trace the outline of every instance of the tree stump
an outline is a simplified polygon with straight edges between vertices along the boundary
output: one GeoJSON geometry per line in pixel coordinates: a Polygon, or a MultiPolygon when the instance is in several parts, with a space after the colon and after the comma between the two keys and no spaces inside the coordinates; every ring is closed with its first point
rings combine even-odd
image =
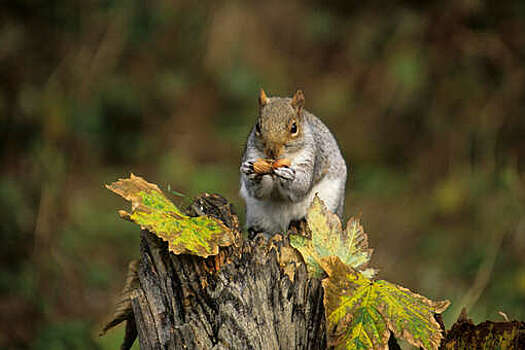
{"type": "MultiPolygon", "coordinates": [[[[140,262],[127,291],[125,318],[127,322],[126,339],[122,348],[129,348],[138,333],[141,350],[154,349],[326,349],[326,341],[322,286],[318,279],[309,278],[305,266],[286,241],[277,237],[268,242],[262,236],[250,241],[240,239],[238,247],[221,248],[219,255],[204,259],[190,255],[176,255],[168,251],[167,243],[147,231],[142,231],[140,262]]],[[[203,194],[187,209],[190,215],[206,214],[219,218],[240,237],[239,221],[230,204],[220,196],[203,194]]]]}

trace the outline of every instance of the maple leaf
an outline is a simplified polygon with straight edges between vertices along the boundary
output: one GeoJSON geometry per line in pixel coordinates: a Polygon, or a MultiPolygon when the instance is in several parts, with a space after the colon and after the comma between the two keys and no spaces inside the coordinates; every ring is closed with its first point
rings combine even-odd
{"type": "Polygon", "coordinates": [[[343,263],[350,266],[355,269],[361,270],[364,275],[370,278],[374,276],[376,271],[373,269],[366,269],[366,265],[370,260],[373,250],[368,248],[368,239],[358,219],[352,217],[348,222],[345,230],[343,231],[341,222],[338,216],[327,209],[325,205],[316,195],[309,209],[306,217],[308,226],[311,232],[312,236],[311,240],[302,236],[294,235],[290,235],[290,242],[292,246],[300,251],[307,265],[308,270],[311,276],[320,277],[323,275],[323,271],[320,259],[324,257],[333,256],[339,257],[343,263]]]}
{"type": "Polygon", "coordinates": [[[326,315],[329,344],[339,349],[388,349],[388,340],[391,331],[397,338],[403,338],[413,345],[429,350],[437,350],[443,337],[441,329],[433,314],[443,312],[449,305],[449,301],[434,302],[405,288],[383,280],[372,281],[359,272],[346,265],[336,256],[321,258],[321,266],[328,275],[322,282],[324,289],[324,302],[326,315]]]}
{"type": "Polygon", "coordinates": [[[157,185],[149,183],[142,178],[131,174],[130,178],[118,180],[110,185],[106,185],[107,188],[131,202],[132,206],[131,213],[122,210],[118,212],[120,216],[139,225],[142,229],[146,229],[168,242],[170,251],[176,254],[191,254],[205,257],[218,254],[218,246],[229,246],[235,242],[233,232],[216,218],[205,216],[191,217],[186,215],[181,211],[165,196],[157,185]]]}

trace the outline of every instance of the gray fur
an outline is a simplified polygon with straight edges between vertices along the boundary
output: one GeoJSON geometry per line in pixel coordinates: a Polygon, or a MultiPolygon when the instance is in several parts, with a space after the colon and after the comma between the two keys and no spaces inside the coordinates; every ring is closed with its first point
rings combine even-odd
{"type": "MultiPolygon", "coordinates": [[[[323,122],[306,110],[301,110],[300,119],[302,134],[298,138],[284,142],[283,152],[279,158],[289,158],[292,162],[291,166],[274,169],[273,173],[262,175],[254,173],[253,164],[258,158],[268,159],[262,138],[255,135],[255,126],[251,131],[244,150],[241,167],[241,194],[246,203],[247,227],[270,234],[286,231],[290,222],[304,217],[314,195],[318,193],[329,209],[341,217],[343,212],[345,187],[347,172],[346,165],[335,139],[323,122]]],[[[288,130],[288,121],[293,110],[290,103],[291,99],[273,97],[265,107],[265,113],[260,115],[258,119],[263,134],[268,131],[281,143],[288,130]]]]}

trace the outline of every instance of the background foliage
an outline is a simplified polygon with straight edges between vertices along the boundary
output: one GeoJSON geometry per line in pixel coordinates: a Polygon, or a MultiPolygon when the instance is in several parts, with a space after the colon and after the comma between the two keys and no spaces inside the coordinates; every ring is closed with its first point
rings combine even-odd
{"type": "Polygon", "coordinates": [[[270,95],[290,95],[299,87],[305,91],[307,108],[322,118],[336,134],[351,170],[347,194],[346,216],[359,215],[375,251],[372,265],[381,268],[379,277],[397,282],[434,299],[450,299],[453,305],[444,315],[448,325],[466,304],[475,321],[500,318],[496,312],[502,310],[511,318],[525,319],[525,34],[525,3],[521,1],[371,1],[364,3],[333,0],[325,1],[114,1],[21,0],[2,3],[0,14],[0,208],[2,212],[0,258],[0,347],[42,349],[115,349],[122,336],[122,328],[102,338],[96,337],[124,280],[127,262],[136,256],[140,238],[136,226],[119,219],[115,210],[124,203],[102,187],[131,171],[189,196],[178,200],[186,204],[197,192],[220,192],[233,202],[242,216],[243,208],[238,193],[238,169],[242,145],[255,117],[258,88],[263,86],[270,95]]]}

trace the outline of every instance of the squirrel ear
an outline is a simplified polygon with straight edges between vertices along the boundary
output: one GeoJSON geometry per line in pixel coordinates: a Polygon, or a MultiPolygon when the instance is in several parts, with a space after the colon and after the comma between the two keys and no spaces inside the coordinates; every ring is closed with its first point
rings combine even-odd
{"type": "Polygon", "coordinates": [[[291,103],[294,108],[298,110],[302,109],[303,108],[305,99],[303,93],[301,89],[297,90],[292,99],[292,101],[291,103]]]}
{"type": "Polygon", "coordinates": [[[262,106],[266,105],[268,102],[268,98],[266,94],[262,88],[260,89],[259,104],[261,106],[262,106]]]}

